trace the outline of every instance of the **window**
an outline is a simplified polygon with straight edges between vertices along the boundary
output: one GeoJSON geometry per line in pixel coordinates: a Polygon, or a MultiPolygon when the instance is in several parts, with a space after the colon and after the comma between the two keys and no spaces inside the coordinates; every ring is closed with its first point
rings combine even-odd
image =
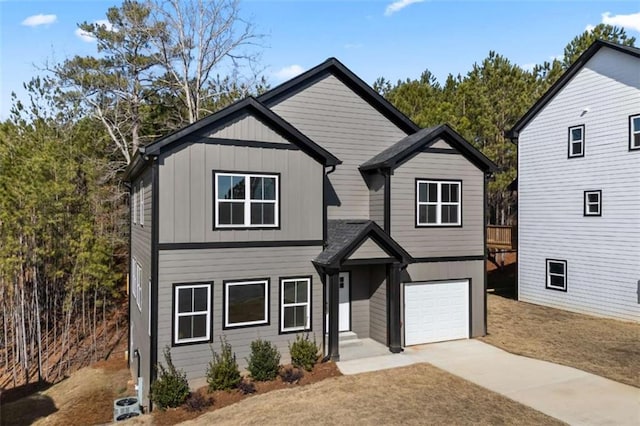
{"type": "Polygon", "coordinates": [[[188,284],[174,284],[174,305],[173,328],[174,344],[181,344],[199,342],[211,342],[211,283],[190,283],[188,284]]]}
{"type": "Polygon", "coordinates": [[[145,209],[144,202],[145,204],[144,195],[144,191],[145,193],[144,187],[144,183],[142,180],[140,183],[139,195],[140,199],[139,201],[140,211],[140,225],[143,226],[144,224],[144,219],[145,209]]]}
{"type": "Polygon", "coordinates": [[[585,129],[584,125],[579,125],[581,126],[570,127],[568,131],[568,158],[580,157],[584,157],[584,137],[585,129]]]}
{"type": "Polygon", "coordinates": [[[133,258],[131,265],[132,269],[130,283],[131,281],[130,289],[131,293],[136,301],[136,305],[141,312],[142,300],[141,302],[142,292],[141,284],[142,274],[142,269],[140,265],[133,258]]]}
{"type": "Polygon", "coordinates": [[[268,299],[269,287],[269,279],[259,279],[261,280],[233,281],[224,281],[224,300],[225,304],[224,315],[224,329],[228,328],[261,325],[269,324],[269,313],[268,309],[269,305],[268,299]]]}
{"type": "Polygon", "coordinates": [[[629,150],[636,150],[640,149],[640,115],[629,116],[629,150]]]}
{"type": "Polygon", "coordinates": [[[602,201],[601,197],[601,193],[600,189],[595,191],[584,191],[584,216],[601,216],[601,205],[602,201]]]}
{"type": "Polygon", "coordinates": [[[567,262],[564,260],[556,260],[546,259],[546,269],[547,273],[546,282],[546,288],[551,289],[565,291],[567,290],[567,262]]]}
{"type": "Polygon", "coordinates": [[[278,227],[279,223],[278,185],[279,175],[240,174],[232,173],[215,173],[216,188],[215,211],[215,227],[221,228],[238,227],[278,227]]]}
{"type": "Polygon", "coordinates": [[[131,187],[131,201],[133,205],[132,207],[132,211],[133,223],[136,224],[137,222],[138,207],[137,206],[137,199],[138,195],[136,189],[135,191],[135,187],[131,187]]]}
{"type": "Polygon", "coordinates": [[[311,280],[310,276],[304,278],[283,278],[280,282],[281,286],[280,290],[281,302],[280,322],[281,320],[280,332],[286,332],[310,330],[310,302],[311,280]]]}
{"type": "Polygon", "coordinates": [[[461,181],[442,181],[416,180],[416,226],[461,226],[461,181]]]}

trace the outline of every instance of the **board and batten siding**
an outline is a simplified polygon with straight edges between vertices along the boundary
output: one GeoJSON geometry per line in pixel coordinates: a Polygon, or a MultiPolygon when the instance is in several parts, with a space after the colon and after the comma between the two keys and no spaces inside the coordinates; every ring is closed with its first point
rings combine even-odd
{"type": "MultiPolygon", "coordinates": [[[[484,260],[476,260],[472,261],[434,262],[413,263],[409,264],[406,270],[401,274],[401,282],[422,282],[448,280],[454,281],[458,280],[467,279],[471,279],[471,285],[470,304],[471,308],[470,323],[470,329],[471,337],[483,336],[486,334],[485,321],[485,264],[484,260]]],[[[401,334],[404,336],[404,329],[401,334]]],[[[404,298],[404,294],[400,297],[404,298]]]]}
{"type": "Polygon", "coordinates": [[[161,156],[159,171],[159,217],[160,243],[259,241],[322,240],[322,185],[324,173],[324,167],[300,150],[229,146],[199,143],[184,145],[161,156]],[[260,173],[279,173],[280,229],[244,230],[214,229],[214,212],[213,171],[234,171],[260,173]]]}
{"type": "Polygon", "coordinates": [[[257,118],[251,115],[247,115],[227,124],[223,127],[215,130],[209,134],[209,137],[217,138],[267,142],[274,143],[290,144],[291,143],[257,118]]]}
{"type": "MultiPolygon", "coordinates": [[[[391,237],[396,241],[415,258],[450,256],[475,256],[484,254],[484,212],[483,205],[484,173],[460,154],[445,154],[430,152],[421,152],[397,168],[391,178],[391,237]],[[462,180],[462,227],[416,227],[416,179],[449,180],[462,180]]],[[[444,145],[444,140],[437,142],[444,145]]]]}
{"type": "Polygon", "coordinates": [[[640,151],[629,151],[629,115],[640,114],[640,59],[603,47],[584,66],[520,133],[518,143],[519,161],[518,193],[519,235],[518,262],[519,300],[584,313],[640,322],[640,308],[637,292],[640,273],[640,151]],[[566,292],[545,289],[546,259],[567,260],[568,280],[566,292]],[[585,125],[584,157],[568,159],[568,127],[585,125]],[[587,190],[602,190],[602,217],[583,217],[583,193],[587,190]]]}
{"type": "MultiPolygon", "coordinates": [[[[129,351],[131,373],[133,378],[137,379],[137,360],[133,358],[133,351],[137,349],[140,354],[140,374],[143,379],[143,391],[145,399],[142,405],[148,405],[147,395],[149,388],[150,357],[149,302],[149,282],[151,275],[151,252],[152,248],[151,239],[152,215],[151,169],[149,167],[141,176],[132,183],[132,195],[136,198],[135,207],[139,210],[138,197],[141,181],[144,187],[144,225],[140,224],[139,213],[136,213],[137,221],[133,224],[133,216],[130,217],[131,225],[131,264],[129,280],[130,286],[130,303],[129,307],[131,339],[129,351]],[[136,270],[134,261],[141,266],[141,292],[140,309],[137,305],[133,286],[133,276],[136,270]]],[[[132,199],[130,204],[134,205],[132,199]]]]}
{"type": "Polygon", "coordinates": [[[368,219],[370,215],[370,197],[367,185],[358,168],[362,164],[380,152],[406,136],[405,132],[401,130],[333,75],[329,75],[324,78],[274,105],[270,105],[271,109],[290,123],[315,142],[330,152],[343,162],[328,177],[338,197],[340,205],[328,205],[328,219],[352,218],[357,219],[368,219]]]}
{"type": "MultiPolygon", "coordinates": [[[[224,336],[235,352],[237,361],[241,369],[246,368],[246,359],[250,352],[250,343],[259,338],[270,341],[277,346],[282,356],[281,363],[289,363],[288,343],[295,341],[295,334],[279,334],[280,308],[280,278],[312,276],[312,330],[309,337],[315,338],[318,345],[322,345],[323,323],[323,284],[311,261],[323,248],[311,246],[308,247],[281,247],[183,250],[159,250],[158,328],[158,359],[162,360],[162,351],[165,346],[171,346],[172,316],[173,284],[180,283],[213,282],[212,340],[211,347],[219,353],[220,347],[220,338],[224,336]],[[223,310],[224,288],[223,281],[228,280],[255,279],[270,278],[269,307],[269,325],[223,330],[223,310]]],[[[174,364],[185,371],[189,380],[201,382],[205,376],[208,364],[212,357],[209,343],[172,346],[171,351],[174,364]]]]}

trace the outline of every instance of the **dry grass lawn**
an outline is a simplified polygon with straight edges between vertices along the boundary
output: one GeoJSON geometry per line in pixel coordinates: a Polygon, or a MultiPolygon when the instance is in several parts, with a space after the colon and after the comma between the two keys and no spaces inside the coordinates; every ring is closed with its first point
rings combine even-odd
{"type": "Polygon", "coordinates": [[[69,378],[46,389],[10,403],[4,404],[0,407],[0,424],[4,426],[14,425],[19,426],[32,424],[41,426],[62,425],[82,425],[103,424],[112,420],[113,416],[113,400],[126,394],[133,389],[127,389],[127,383],[131,377],[124,360],[120,358],[112,361],[102,361],[90,367],[83,368],[72,374],[69,378]]]}
{"type": "Polygon", "coordinates": [[[481,340],[516,354],[553,362],[587,371],[623,383],[640,387],[640,324],[594,317],[517,301],[489,294],[488,299],[488,335],[481,340]]]}
{"type": "Polygon", "coordinates": [[[426,364],[418,364],[407,367],[357,375],[332,378],[309,386],[277,391],[249,398],[239,403],[203,415],[183,425],[223,425],[344,424],[373,425],[392,424],[422,425],[426,424],[487,425],[520,424],[555,425],[563,423],[525,406],[426,364]]]}

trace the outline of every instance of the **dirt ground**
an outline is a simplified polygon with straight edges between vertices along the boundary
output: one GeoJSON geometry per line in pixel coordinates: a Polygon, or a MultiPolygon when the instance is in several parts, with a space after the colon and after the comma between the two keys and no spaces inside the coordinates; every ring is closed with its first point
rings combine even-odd
{"type": "Polygon", "coordinates": [[[119,397],[134,394],[130,381],[131,377],[122,353],[114,353],[109,361],[101,361],[89,367],[82,368],[74,373],[68,378],[48,388],[13,402],[3,404],[0,408],[0,425],[40,425],[44,426],[55,425],[85,425],[100,424],[111,422],[113,418],[113,410],[112,401],[119,397]]]}
{"type": "Polygon", "coordinates": [[[427,364],[418,364],[412,366],[357,375],[332,378],[310,386],[282,390],[247,399],[231,407],[227,407],[202,416],[184,425],[272,425],[295,424],[333,425],[338,424],[377,425],[393,424],[422,425],[427,424],[450,425],[495,425],[518,424],[555,425],[561,423],[539,412],[445,372],[427,364]]]}
{"type": "Polygon", "coordinates": [[[488,335],[481,340],[516,354],[553,362],[587,371],[629,385],[640,387],[640,324],[626,322],[589,316],[517,301],[496,295],[488,294],[488,335]]]}

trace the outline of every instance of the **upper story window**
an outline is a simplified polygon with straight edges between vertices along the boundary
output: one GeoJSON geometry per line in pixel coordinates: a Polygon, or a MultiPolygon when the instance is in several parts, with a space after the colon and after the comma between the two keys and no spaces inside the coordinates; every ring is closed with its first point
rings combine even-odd
{"type": "Polygon", "coordinates": [[[629,150],[640,150],[640,113],[639,115],[629,116],[629,150]]]}
{"type": "Polygon", "coordinates": [[[142,181],[141,180],[138,194],[139,194],[140,221],[140,225],[144,226],[145,205],[144,207],[145,201],[144,193],[145,191],[144,186],[144,182],[142,181]]]}
{"type": "Polygon", "coordinates": [[[583,125],[578,126],[570,127],[568,133],[568,158],[580,157],[584,156],[585,130],[585,126],[583,125]]]}
{"type": "Polygon", "coordinates": [[[460,226],[462,213],[461,208],[461,181],[454,181],[416,180],[416,226],[460,226]]]}
{"type": "Polygon", "coordinates": [[[258,228],[266,227],[275,228],[279,226],[279,174],[227,173],[215,173],[215,228],[233,228],[237,227],[258,228]]]}
{"type": "Polygon", "coordinates": [[[137,223],[138,207],[138,194],[135,186],[132,186],[131,191],[131,201],[133,205],[132,206],[132,220],[135,225],[137,223]]]}
{"type": "Polygon", "coordinates": [[[594,191],[584,191],[584,216],[601,216],[602,199],[602,195],[600,190],[594,191]]]}

